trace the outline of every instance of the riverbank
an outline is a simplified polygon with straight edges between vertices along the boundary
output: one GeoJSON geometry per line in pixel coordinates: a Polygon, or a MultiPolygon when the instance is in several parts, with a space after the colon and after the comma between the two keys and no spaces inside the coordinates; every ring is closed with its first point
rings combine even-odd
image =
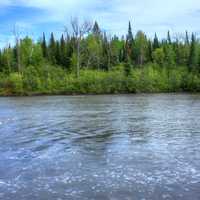
{"type": "Polygon", "coordinates": [[[139,68],[133,68],[128,75],[124,73],[124,69],[120,66],[116,67],[112,70],[108,71],[86,70],[81,70],[79,78],[76,78],[73,72],[68,72],[59,67],[53,66],[27,67],[22,76],[16,73],[12,73],[8,75],[0,74],[0,96],[27,96],[50,95],[81,95],[86,94],[90,95],[107,94],[124,94],[147,93],[156,93],[189,92],[200,92],[200,74],[196,72],[189,72],[187,67],[174,67],[172,68],[160,67],[153,65],[149,65],[139,68]]]}
{"type": "Polygon", "coordinates": [[[164,94],[175,95],[198,95],[200,94],[199,90],[198,92],[177,91],[179,92],[146,92],[128,93],[97,93],[99,94],[91,93],[72,93],[74,94],[66,93],[33,93],[15,94],[0,94],[0,98],[7,97],[40,97],[45,96],[43,97],[58,96],[77,96],[117,96],[122,95],[120,96],[127,95],[160,95],[164,94]]]}

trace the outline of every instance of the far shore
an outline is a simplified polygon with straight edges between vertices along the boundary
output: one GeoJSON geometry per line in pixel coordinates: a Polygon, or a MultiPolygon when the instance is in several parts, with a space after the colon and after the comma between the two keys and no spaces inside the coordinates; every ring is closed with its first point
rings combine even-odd
{"type": "Polygon", "coordinates": [[[110,96],[127,95],[157,95],[161,94],[176,95],[186,94],[191,95],[200,95],[200,92],[194,92],[180,91],[178,92],[145,92],[127,93],[72,93],[67,93],[63,92],[59,93],[37,93],[30,92],[32,93],[18,94],[12,94],[6,95],[0,94],[0,97],[29,97],[46,96],[110,96]]]}

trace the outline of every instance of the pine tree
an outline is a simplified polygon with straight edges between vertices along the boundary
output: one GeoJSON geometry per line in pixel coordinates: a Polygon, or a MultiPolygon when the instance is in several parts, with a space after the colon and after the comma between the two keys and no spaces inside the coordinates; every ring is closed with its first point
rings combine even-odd
{"type": "Polygon", "coordinates": [[[155,35],[153,43],[153,48],[155,51],[155,49],[159,48],[159,42],[156,32],[155,35]]]}
{"type": "Polygon", "coordinates": [[[43,55],[44,58],[47,58],[48,56],[48,52],[46,42],[45,33],[43,33],[42,43],[41,44],[43,55]]]}
{"type": "Polygon", "coordinates": [[[170,32],[168,30],[167,39],[168,44],[171,44],[171,39],[170,32]]]}
{"type": "Polygon", "coordinates": [[[97,22],[98,21],[95,21],[92,31],[92,33],[96,36],[100,36],[101,32],[101,31],[97,22]]]}
{"type": "Polygon", "coordinates": [[[63,33],[60,40],[60,63],[62,66],[66,66],[66,62],[64,61],[66,61],[65,57],[66,59],[66,46],[65,41],[63,33]]]}
{"type": "Polygon", "coordinates": [[[72,66],[71,67],[71,62],[72,56],[74,52],[74,47],[73,49],[74,44],[73,39],[69,37],[68,36],[66,43],[66,52],[65,67],[69,70],[71,70],[72,66]]]}
{"type": "Polygon", "coordinates": [[[188,63],[189,70],[191,70],[195,68],[197,64],[198,60],[197,62],[197,58],[196,43],[196,39],[193,33],[192,34],[191,39],[190,52],[189,56],[188,63]]]}
{"type": "Polygon", "coordinates": [[[52,64],[56,64],[56,43],[54,38],[54,34],[52,32],[51,34],[49,46],[49,59],[52,64]]]}
{"type": "Polygon", "coordinates": [[[102,57],[103,55],[102,64],[102,69],[107,70],[107,72],[110,68],[111,62],[110,47],[110,45],[106,34],[105,32],[103,36],[102,47],[102,57]]]}
{"type": "Polygon", "coordinates": [[[131,45],[133,41],[133,37],[131,24],[129,20],[128,32],[127,37],[127,43],[129,43],[131,45]]]}
{"type": "Polygon", "coordinates": [[[56,64],[61,65],[61,58],[60,45],[59,41],[56,41],[56,52],[55,56],[56,60],[56,64]]]}
{"type": "Polygon", "coordinates": [[[126,39],[126,50],[127,54],[126,61],[128,61],[132,56],[133,58],[133,43],[134,39],[133,38],[132,29],[130,21],[129,20],[128,33],[126,39]]]}
{"type": "Polygon", "coordinates": [[[185,44],[188,45],[190,44],[189,39],[188,32],[186,30],[185,40],[185,44]]]}

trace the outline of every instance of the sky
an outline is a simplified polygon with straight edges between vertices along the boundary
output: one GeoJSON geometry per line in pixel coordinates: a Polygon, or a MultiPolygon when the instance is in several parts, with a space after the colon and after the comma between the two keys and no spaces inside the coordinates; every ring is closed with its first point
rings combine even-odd
{"type": "Polygon", "coordinates": [[[165,37],[168,29],[174,37],[183,33],[187,30],[190,32],[200,33],[200,0],[121,0],[0,0],[0,46],[8,44],[13,41],[13,33],[14,27],[23,35],[29,35],[36,39],[40,37],[44,31],[47,35],[53,31],[57,36],[63,32],[65,26],[69,27],[71,18],[78,17],[80,21],[86,20],[91,21],[97,20],[102,30],[106,31],[110,34],[116,33],[118,35],[126,34],[128,26],[128,21],[131,21],[133,31],[135,34],[138,30],[142,30],[149,36],[153,36],[156,31],[157,35],[161,38],[165,37]]]}

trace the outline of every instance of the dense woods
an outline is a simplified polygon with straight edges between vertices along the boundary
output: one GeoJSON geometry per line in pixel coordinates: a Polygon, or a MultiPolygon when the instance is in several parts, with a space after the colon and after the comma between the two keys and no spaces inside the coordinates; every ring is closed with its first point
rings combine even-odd
{"type": "Polygon", "coordinates": [[[87,22],[79,25],[78,20],[74,19],[71,23],[71,33],[66,32],[59,38],[55,37],[53,31],[48,37],[44,33],[39,41],[35,42],[30,37],[20,38],[16,37],[16,44],[8,46],[0,50],[0,95],[7,95],[51,94],[87,94],[118,93],[153,92],[179,92],[183,91],[194,92],[200,91],[200,43],[193,32],[191,35],[185,32],[183,37],[171,37],[170,32],[166,33],[166,38],[161,40],[155,34],[154,38],[148,38],[143,31],[138,31],[134,36],[131,25],[129,21],[128,31],[126,36],[119,37],[115,35],[111,36],[102,31],[96,21],[93,25],[87,22]]]}

